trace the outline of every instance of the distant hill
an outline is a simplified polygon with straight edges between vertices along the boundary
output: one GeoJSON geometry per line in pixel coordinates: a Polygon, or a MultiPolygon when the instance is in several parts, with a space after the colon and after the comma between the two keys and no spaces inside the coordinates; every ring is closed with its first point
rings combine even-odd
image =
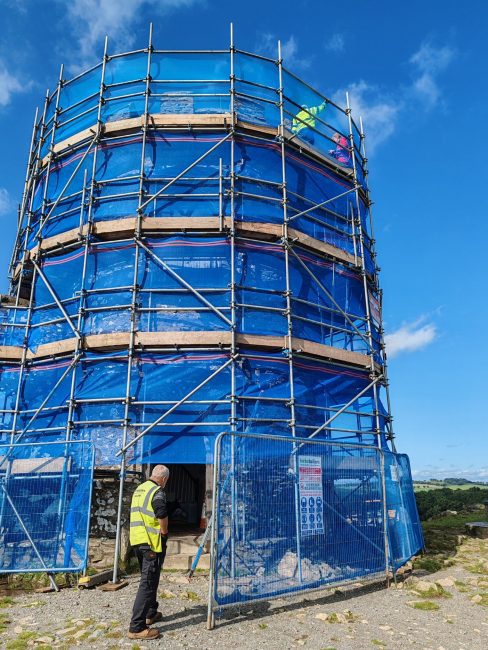
{"type": "Polygon", "coordinates": [[[438,490],[448,488],[452,490],[467,490],[473,488],[479,488],[481,489],[488,488],[488,482],[478,482],[463,478],[447,478],[443,479],[413,480],[415,492],[438,490]]]}

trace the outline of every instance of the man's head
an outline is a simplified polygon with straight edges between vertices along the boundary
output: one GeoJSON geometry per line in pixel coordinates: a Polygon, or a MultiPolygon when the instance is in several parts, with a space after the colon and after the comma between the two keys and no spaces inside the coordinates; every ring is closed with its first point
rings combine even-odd
{"type": "Polygon", "coordinates": [[[153,468],[150,479],[155,482],[161,487],[165,486],[169,478],[169,470],[166,466],[162,465],[157,465],[153,468]]]}

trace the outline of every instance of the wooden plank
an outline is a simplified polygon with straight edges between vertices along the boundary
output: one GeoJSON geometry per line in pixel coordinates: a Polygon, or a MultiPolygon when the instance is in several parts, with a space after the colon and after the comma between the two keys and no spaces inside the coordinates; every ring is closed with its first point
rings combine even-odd
{"type": "Polygon", "coordinates": [[[113,332],[111,333],[106,333],[93,335],[89,335],[84,338],[84,349],[102,349],[124,348],[129,346],[130,340],[130,332],[113,332]]]}
{"type": "Polygon", "coordinates": [[[218,127],[224,128],[230,125],[232,121],[232,115],[229,113],[205,114],[171,114],[164,113],[160,114],[153,114],[149,116],[149,124],[154,127],[175,126],[184,126],[188,125],[195,126],[218,127]]]}
{"type": "MultiPolygon", "coordinates": [[[[61,152],[67,153],[69,150],[74,148],[84,141],[93,139],[97,131],[97,127],[96,124],[74,134],[53,146],[53,152],[57,155],[61,152]]],[[[49,153],[41,160],[41,167],[45,166],[50,160],[51,153],[49,153]]]]}
{"type": "Polygon", "coordinates": [[[304,353],[341,362],[366,368],[370,368],[371,362],[369,356],[363,354],[334,347],[303,339],[299,338],[292,338],[292,345],[295,350],[301,349],[304,353]]]}
{"type": "Polygon", "coordinates": [[[241,120],[237,120],[237,128],[241,128],[247,131],[256,132],[263,134],[264,133],[271,136],[276,137],[278,134],[278,128],[269,126],[252,123],[241,120]]]}
{"type": "Polygon", "coordinates": [[[206,346],[231,345],[231,332],[225,331],[180,331],[158,332],[137,332],[135,336],[135,341],[136,345],[141,345],[145,347],[188,346],[206,346]]]}
{"type": "Polygon", "coordinates": [[[88,576],[83,576],[79,578],[78,583],[78,588],[92,588],[107,582],[112,579],[113,573],[113,569],[108,569],[96,574],[88,576]]]}
{"type": "Polygon", "coordinates": [[[6,361],[20,361],[22,357],[22,347],[18,346],[10,346],[0,345],[0,359],[6,361]]]}
{"type": "Polygon", "coordinates": [[[286,341],[285,337],[279,336],[253,335],[241,333],[236,335],[237,344],[252,347],[261,347],[282,349],[286,346],[286,341]]]}
{"type": "MultiPolygon", "coordinates": [[[[137,332],[135,336],[135,345],[147,348],[200,346],[204,347],[229,346],[231,342],[231,332],[226,330],[219,331],[180,331],[158,332],[137,332]]],[[[310,355],[364,368],[370,368],[370,359],[367,355],[337,348],[299,338],[292,338],[292,346],[295,351],[299,350],[310,355]]],[[[85,336],[83,348],[90,350],[119,349],[128,347],[130,339],[130,332],[115,332],[85,336]]],[[[286,338],[279,336],[256,335],[240,333],[236,335],[237,345],[248,347],[275,349],[283,349],[286,345],[286,338]]],[[[31,351],[27,354],[30,359],[54,356],[75,350],[76,339],[72,338],[39,346],[35,352],[31,351]]],[[[19,356],[15,359],[20,361],[22,349],[18,348],[19,356]]]]}
{"type": "Polygon", "coordinates": [[[97,591],[98,590],[106,592],[110,592],[117,591],[126,587],[129,585],[129,582],[126,580],[115,583],[111,582],[109,582],[104,584],[97,587],[97,591]]]}
{"type": "Polygon", "coordinates": [[[34,351],[30,349],[27,353],[27,360],[53,356],[57,356],[72,352],[76,349],[77,339],[74,337],[72,338],[60,340],[40,345],[34,351]]]}
{"type": "Polygon", "coordinates": [[[17,459],[13,460],[11,469],[12,475],[27,474],[49,474],[62,472],[65,466],[65,462],[67,461],[66,465],[68,472],[71,466],[71,458],[59,457],[48,457],[44,458],[23,459],[17,459]]]}
{"type": "MultiPolygon", "coordinates": [[[[150,128],[160,128],[166,126],[170,127],[174,126],[213,127],[225,129],[232,123],[232,117],[230,113],[224,113],[222,114],[153,114],[149,116],[148,124],[150,128]]],[[[102,125],[102,135],[113,136],[118,134],[122,135],[128,133],[137,131],[142,129],[144,117],[140,116],[133,118],[129,118],[107,122],[102,125]]],[[[74,134],[53,146],[53,152],[57,155],[75,147],[85,141],[93,138],[97,131],[97,124],[93,125],[79,132],[74,134]]],[[[42,160],[41,166],[47,165],[51,154],[49,153],[42,160]]]]}
{"type": "MultiPolygon", "coordinates": [[[[354,256],[330,244],[323,242],[297,230],[292,228],[290,228],[288,232],[290,237],[298,240],[300,244],[310,249],[315,252],[324,253],[340,261],[355,265],[355,260],[354,256]]],[[[358,260],[357,264],[360,265],[361,259],[358,255],[358,260]]]]}
{"type": "MultiPolygon", "coordinates": [[[[207,217],[143,217],[142,222],[142,230],[145,234],[184,231],[220,231],[220,218],[209,216],[207,217]]],[[[127,217],[113,220],[94,222],[93,227],[93,233],[102,239],[115,240],[134,236],[136,221],[136,217],[127,217]]],[[[303,233],[298,230],[290,228],[288,234],[306,248],[315,252],[329,256],[339,261],[354,265],[354,256],[334,246],[321,241],[303,233]]],[[[235,223],[236,230],[242,234],[257,239],[278,240],[282,237],[283,229],[281,224],[245,221],[235,223]]],[[[74,243],[79,240],[80,228],[76,228],[42,240],[40,249],[44,252],[74,243]]],[[[37,244],[31,251],[32,255],[39,253],[39,248],[37,244]]],[[[230,227],[230,220],[226,218],[224,222],[224,227],[230,227]]],[[[81,233],[86,234],[86,226],[81,233]]],[[[358,266],[362,258],[358,257],[358,266]]],[[[21,265],[16,270],[17,275],[21,265]]]]}

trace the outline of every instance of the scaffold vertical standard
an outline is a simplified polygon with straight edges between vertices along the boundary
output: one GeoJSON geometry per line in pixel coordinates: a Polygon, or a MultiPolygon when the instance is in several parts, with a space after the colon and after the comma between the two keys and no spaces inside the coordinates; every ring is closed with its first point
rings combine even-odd
{"type": "MultiPolygon", "coordinates": [[[[157,462],[183,468],[194,477],[196,467],[212,466],[215,438],[223,432],[312,438],[394,451],[381,320],[381,298],[375,257],[363,130],[354,119],[346,97],[344,109],[286,70],[278,52],[276,60],[239,50],[233,45],[222,51],[165,51],[154,46],[151,28],[146,48],[122,54],[111,54],[106,41],[102,62],[68,81],[62,68],[58,82],[35,117],[16,242],[10,264],[10,292],[2,297],[0,332],[0,415],[2,444],[30,443],[31,454],[39,453],[39,443],[90,440],[95,447],[95,466],[113,469],[120,477],[116,548],[120,545],[122,490],[128,470],[157,462]]],[[[201,512],[187,516],[191,525],[201,512]]]]}

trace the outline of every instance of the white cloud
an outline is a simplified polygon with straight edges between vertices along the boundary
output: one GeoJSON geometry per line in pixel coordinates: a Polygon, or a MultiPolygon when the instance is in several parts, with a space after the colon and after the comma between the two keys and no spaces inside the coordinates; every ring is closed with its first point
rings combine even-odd
{"type": "Polygon", "coordinates": [[[0,188],[0,216],[4,216],[9,214],[14,211],[14,203],[8,192],[5,188],[0,188]]]}
{"type": "Polygon", "coordinates": [[[395,331],[385,336],[386,349],[388,356],[393,357],[404,352],[412,352],[424,348],[435,340],[437,336],[437,327],[432,323],[424,323],[424,317],[411,323],[403,325],[395,331]]]}
{"type": "Polygon", "coordinates": [[[428,42],[424,42],[419,49],[411,58],[409,62],[413,65],[416,71],[417,75],[412,84],[411,91],[422,103],[426,110],[430,110],[439,104],[442,94],[437,78],[440,74],[446,70],[453,60],[455,56],[455,50],[447,46],[437,47],[428,42]]]}
{"type": "MultiPolygon", "coordinates": [[[[344,91],[349,90],[353,118],[357,121],[362,117],[367,138],[367,145],[368,153],[372,153],[377,146],[388,139],[395,131],[400,118],[407,110],[411,111],[412,99],[419,101],[424,111],[429,111],[442,101],[442,92],[437,78],[450,66],[457,52],[449,46],[436,47],[429,42],[424,42],[416,52],[410,57],[409,62],[413,67],[414,75],[412,82],[407,85],[399,85],[388,90],[362,80],[352,84],[334,95],[334,99],[340,106],[344,105],[344,91]]],[[[334,35],[326,46],[333,50],[331,46],[335,40],[337,46],[341,46],[341,40],[334,35]]]]}
{"type": "Polygon", "coordinates": [[[334,33],[325,44],[325,49],[328,51],[339,53],[343,52],[345,49],[345,36],[341,33],[334,33]]]}
{"type": "MultiPolygon", "coordinates": [[[[292,69],[296,71],[309,69],[312,62],[312,57],[305,57],[299,53],[298,41],[294,35],[290,35],[288,39],[282,42],[282,53],[283,63],[285,67],[292,69]]],[[[259,34],[255,49],[258,54],[274,59],[278,59],[278,38],[273,34],[268,32],[264,32],[259,34]]]]}
{"type": "Polygon", "coordinates": [[[201,0],[59,0],[66,8],[68,20],[70,21],[74,36],[77,42],[76,61],[72,61],[71,68],[76,71],[83,68],[99,60],[105,36],[108,35],[110,44],[116,49],[130,49],[135,42],[134,26],[138,21],[144,7],[149,8],[160,17],[174,10],[191,6],[201,0]]]}
{"type": "Polygon", "coordinates": [[[388,94],[378,87],[361,80],[336,93],[333,99],[341,106],[345,104],[345,92],[348,91],[353,116],[359,126],[359,116],[364,120],[367,137],[368,154],[372,152],[379,144],[389,138],[395,130],[400,111],[402,106],[400,100],[394,101],[388,94]]]}
{"type": "Polygon", "coordinates": [[[430,74],[436,74],[446,69],[453,59],[455,55],[455,50],[447,46],[437,48],[430,43],[424,42],[416,53],[410,58],[410,62],[414,64],[423,72],[430,74]]]}
{"type": "Polygon", "coordinates": [[[6,106],[10,103],[12,96],[16,93],[24,91],[26,88],[26,84],[21,84],[17,77],[10,73],[2,59],[0,62],[0,106],[6,106]]]}

